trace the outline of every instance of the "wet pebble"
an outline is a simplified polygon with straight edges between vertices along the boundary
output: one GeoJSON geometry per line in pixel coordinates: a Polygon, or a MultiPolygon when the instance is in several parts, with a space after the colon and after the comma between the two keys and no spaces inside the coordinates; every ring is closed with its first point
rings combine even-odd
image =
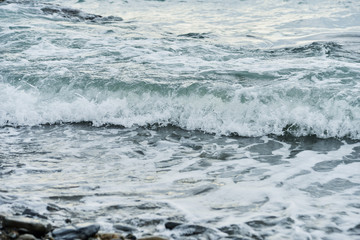
{"type": "Polygon", "coordinates": [[[106,240],[122,240],[126,239],[122,236],[118,234],[112,233],[100,233],[96,234],[96,236],[97,239],[106,240]]]}
{"type": "Polygon", "coordinates": [[[124,225],[118,224],[116,224],[112,226],[114,227],[114,228],[121,231],[125,232],[129,232],[131,233],[137,230],[135,228],[124,225]]]}
{"type": "Polygon", "coordinates": [[[19,234],[17,231],[11,230],[13,231],[10,231],[7,235],[10,239],[14,239],[18,238],[19,234]]]}
{"type": "Polygon", "coordinates": [[[165,228],[171,230],[172,230],[176,227],[180,225],[182,225],[182,223],[174,222],[166,222],[165,224],[165,228]]]}
{"type": "Polygon", "coordinates": [[[83,224],[78,224],[76,225],[59,228],[56,229],[52,231],[52,234],[55,239],[56,240],[63,240],[82,239],[89,239],[87,238],[94,236],[99,230],[101,225],[97,224],[87,223],[81,223],[83,224]]]}
{"type": "Polygon", "coordinates": [[[165,223],[165,228],[170,229],[168,230],[173,230],[178,232],[180,236],[191,236],[195,235],[202,234],[208,231],[211,232],[211,229],[209,229],[203,226],[197,225],[188,224],[184,224],[173,222],[169,222],[165,223]]]}
{"type": "Polygon", "coordinates": [[[77,229],[73,226],[68,226],[66,227],[58,228],[54,230],[53,229],[52,235],[53,235],[55,239],[73,239],[77,238],[78,232],[77,234],[77,229]]]}
{"type": "MultiPolygon", "coordinates": [[[[125,232],[130,232],[125,237],[117,233],[98,233],[101,225],[94,223],[83,223],[55,228],[50,233],[51,226],[50,224],[46,224],[34,219],[19,216],[13,217],[4,216],[0,215],[0,240],[36,240],[40,239],[45,240],[113,240],[166,240],[166,238],[155,236],[147,236],[138,238],[131,233],[139,230],[135,228],[118,224],[114,225],[115,229],[125,232]]],[[[168,225],[172,223],[168,223],[168,225]]]]}
{"type": "Polygon", "coordinates": [[[23,211],[22,215],[28,217],[33,218],[31,217],[35,217],[43,219],[47,219],[47,217],[43,215],[36,212],[35,211],[28,208],[27,208],[23,211]]]}
{"type": "Polygon", "coordinates": [[[125,240],[136,240],[138,239],[134,236],[135,235],[129,234],[125,236],[125,240]]]}
{"type": "Polygon", "coordinates": [[[25,234],[20,236],[16,239],[19,240],[36,240],[37,238],[33,235],[29,234],[25,234]]]}
{"type": "Polygon", "coordinates": [[[60,207],[55,204],[49,203],[46,208],[49,212],[55,212],[63,210],[65,210],[65,209],[60,207]]]}
{"type": "Polygon", "coordinates": [[[51,225],[46,223],[44,223],[34,219],[23,217],[4,217],[2,221],[2,224],[4,228],[9,228],[20,229],[24,232],[24,228],[26,232],[32,234],[38,237],[43,236],[50,231],[51,227],[51,225]]]}

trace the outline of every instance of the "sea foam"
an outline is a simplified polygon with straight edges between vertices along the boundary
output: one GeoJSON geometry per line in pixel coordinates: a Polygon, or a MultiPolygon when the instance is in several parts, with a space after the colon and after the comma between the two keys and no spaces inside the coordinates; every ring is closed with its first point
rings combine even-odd
{"type": "Polygon", "coordinates": [[[120,125],[125,127],[155,125],[174,125],[189,130],[200,130],[205,132],[225,135],[234,134],[242,136],[259,136],[271,134],[279,135],[290,134],[297,136],[314,135],[322,138],[333,137],[348,137],[359,140],[360,134],[360,117],[357,105],[354,105],[345,98],[336,99],[336,95],[331,99],[314,98],[314,95],[325,94],[319,91],[297,88],[285,89],[267,89],[261,90],[252,88],[235,90],[231,98],[223,99],[211,93],[198,94],[197,90],[185,95],[177,95],[176,92],[164,95],[157,93],[104,93],[103,100],[89,99],[73,90],[71,99],[67,96],[56,96],[51,99],[44,94],[33,88],[27,89],[16,88],[8,84],[1,84],[0,126],[32,126],[42,124],[90,122],[95,126],[100,126],[109,124],[120,125]],[[116,98],[116,94],[124,96],[116,98]]]}

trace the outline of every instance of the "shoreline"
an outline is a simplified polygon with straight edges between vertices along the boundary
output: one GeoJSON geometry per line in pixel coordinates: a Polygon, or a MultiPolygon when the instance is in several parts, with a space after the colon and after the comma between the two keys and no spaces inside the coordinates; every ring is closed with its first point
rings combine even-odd
{"type": "Polygon", "coordinates": [[[124,235],[117,233],[100,232],[100,225],[96,223],[87,223],[71,224],[71,221],[64,221],[69,224],[61,227],[53,226],[46,221],[22,216],[21,215],[11,216],[0,214],[0,240],[39,240],[37,239],[46,240],[70,240],[74,239],[89,240],[167,240],[167,238],[156,236],[145,236],[137,237],[130,233],[124,235]]]}

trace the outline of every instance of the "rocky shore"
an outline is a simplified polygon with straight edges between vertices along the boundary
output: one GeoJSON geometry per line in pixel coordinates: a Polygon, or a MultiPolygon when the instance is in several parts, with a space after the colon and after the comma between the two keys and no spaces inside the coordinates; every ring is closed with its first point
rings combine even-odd
{"type": "MultiPolygon", "coordinates": [[[[99,223],[83,222],[85,223],[72,224],[70,219],[65,219],[63,226],[53,226],[46,220],[35,217],[27,217],[20,215],[13,216],[1,215],[0,213],[0,240],[166,240],[170,238],[162,236],[152,236],[148,235],[144,236],[136,236],[132,233],[139,232],[139,231],[133,227],[118,224],[114,225],[114,229],[118,230],[122,233],[110,232],[102,232],[99,223]]],[[[234,225],[217,229],[212,229],[199,225],[168,221],[169,222],[164,222],[164,230],[169,231],[172,239],[218,239],[222,237],[221,239],[262,239],[260,236],[252,234],[238,235],[242,231],[238,226],[234,225]]]]}
{"type": "Polygon", "coordinates": [[[0,240],[73,240],[77,239],[82,240],[165,240],[165,238],[153,236],[142,237],[138,238],[130,233],[124,236],[117,233],[109,233],[99,232],[100,228],[100,225],[96,223],[82,223],[74,225],[70,223],[67,225],[60,227],[53,226],[49,223],[42,220],[20,216],[8,216],[0,215],[0,240]]]}

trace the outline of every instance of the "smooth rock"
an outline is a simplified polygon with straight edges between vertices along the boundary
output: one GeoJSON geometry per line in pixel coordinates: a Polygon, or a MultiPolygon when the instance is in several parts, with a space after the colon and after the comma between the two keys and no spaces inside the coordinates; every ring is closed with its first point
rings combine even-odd
{"type": "Polygon", "coordinates": [[[16,239],[19,235],[20,234],[16,231],[12,231],[8,233],[7,236],[11,239],[16,239]]]}
{"type": "Polygon", "coordinates": [[[58,228],[52,231],[52,234],[55,239],[56,240],[65,240],[82,239],[84,240],[95,235],[99,230],[100,228],[100,224],[82,223],[82,224],[78,224],[73,226],[69,226],[61,228],[58,228]]]}
{"type": "Polygon", "coordinates": [[[77,229],[73,226],[65,226],[67,227],[57,228],[52,231],[53,238],[54,237],[56,239],[73,239],[77,237],[78,233],[77,234],[77,229]]]}
{"type": "Polygon", "coordinates": [[[44,219],[47,219],[47,217],[43,215],[36,212],[35,211],[28,208],[27,208],[23,211],[22,215],[25,216],[32,218],[30,217],[36,217],[44,219]]]}
{"type": "Polygon", "coordinates": [[[37,239],[34,235],[28,234],[23,234],[25,235],[21,235],[16,239],[19,240],[36,240],[37,239]]]}
{"type": "Polygon", "coordinates": [[[100,225],[98,224],[88,224],[84,223],[82,224],[77,224],[76,226],[80,232],[81,232],[87,236],[88,237],[93,236],[99,231],[100,227],[100,225]]]}
{"type": "Polygon", "coordinates": [[[134,236],[135,235],[129,234],[125,236],[125,240],[136,240],[138,239],[134,236]]]}
{"type": "Polygon", "coordinates": [[[126,239],[122,236],[118,234],[114,233],[100,233],[96,234],[96,236],[98,239],[105,240],[122,240],[126,239]]]}
{"type": "Polygon", "coordinates": [[[55,212],[63,210],[65,210],[65,209],[60,207],[55,204],[49,203],[46,208],[49,212],[55,212]]]}
{"type": "Polygon", "coordinates": [[[46,224],[34,219],[23,217],[5,217],[3,220],[3,227],[13,228],[18,229],[25,229],[30,233],[38,237],[44,235],[49,232],[51,228],[51,224],[46,224]]]}
{"type": "Polygon", "coordinates": [[[182,223],[174,222],[166,222],[165,224],[165,228],[171,230],[180,225],[182,225],[182,223]]]}
{"type": "Polygon", "coordinates": [[[125,225],[116,224],[112,226],[114,227],[114,228],[121,231],[125,232],[129,232],[131,233],[135,231],[136,231],[136,229],[125,225]]]}

